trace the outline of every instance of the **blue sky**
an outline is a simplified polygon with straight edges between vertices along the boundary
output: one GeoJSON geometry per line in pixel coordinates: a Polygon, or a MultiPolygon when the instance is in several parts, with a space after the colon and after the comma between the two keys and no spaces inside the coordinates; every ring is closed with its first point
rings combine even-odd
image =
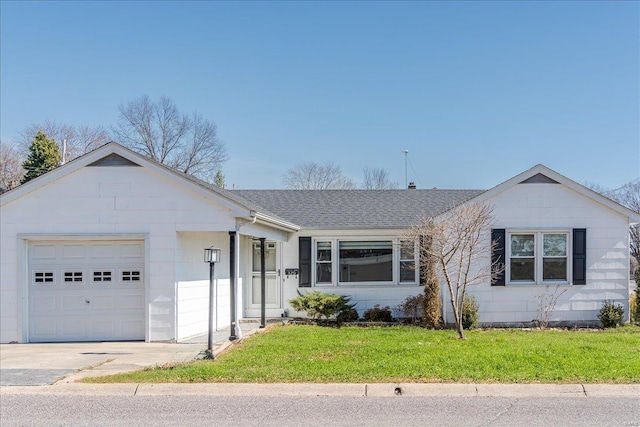
{"type": "Polygon", "coordinates": [[[197,111],[217,123],[219,137],[226,142],[230,158],[223,168],[227,184],[242,188],[279,188],[284,171],[298,162],[332,160],[356,181],[361,181],[363,167],[384,167],[395,181],[404,186],[404,149],[409,150],[409,179],[422,188],[489,188],[541,162],[580,183],[593,182],[612,189],[640,176],[640,2],[65,2],[4,2],[0,3],[0,135],[3,143],[12,141],[26,125],[48,119],[68,124],[110,126],[116,122],[118,104],[146,94],[155,99],[169,95],[183,112],[197,111]]]}

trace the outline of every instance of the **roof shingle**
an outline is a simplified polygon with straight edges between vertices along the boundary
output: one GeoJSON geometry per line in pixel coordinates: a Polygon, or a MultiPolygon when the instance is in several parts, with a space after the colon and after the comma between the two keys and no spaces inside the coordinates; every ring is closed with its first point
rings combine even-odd
{"type": "Polygon", "coordinates": [[[431,190],[230,190],[236,195],[263,209],[300,226],[305,229],[364,229],[405,228],[416,224],[420,219],[437,215],[481,194],[485,190],[446,190],[435,189],[431,190]]]}

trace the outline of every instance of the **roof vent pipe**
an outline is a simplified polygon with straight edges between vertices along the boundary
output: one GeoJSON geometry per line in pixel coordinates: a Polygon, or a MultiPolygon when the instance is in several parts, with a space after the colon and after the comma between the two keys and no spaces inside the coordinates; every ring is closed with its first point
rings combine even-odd
{"type": "Polygon", "coordinates": [[[411,189],[415,190],[416,188],[416,184],[413,182],[409,182],[408,187],[406,188],[411,189]]]}

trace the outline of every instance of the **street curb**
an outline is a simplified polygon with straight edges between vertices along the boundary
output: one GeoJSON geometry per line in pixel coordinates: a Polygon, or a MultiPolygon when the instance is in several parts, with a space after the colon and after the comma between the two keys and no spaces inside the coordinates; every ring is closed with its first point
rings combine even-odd
{"type": "Polygon", "coordinates": [[[298,383],[259,384],[245,383],[147,384],[107,384],[61,383],[52,386],[6,386],[0,388],[0,395],[106,395],[129,396],[193,395],[202,396],[331,396],[374,397],[532,397],[584,398],[609,397],[640,398],[640,384],[452,384],[434,383],[426,384],[416,383],[332,384],[298,383]]]}

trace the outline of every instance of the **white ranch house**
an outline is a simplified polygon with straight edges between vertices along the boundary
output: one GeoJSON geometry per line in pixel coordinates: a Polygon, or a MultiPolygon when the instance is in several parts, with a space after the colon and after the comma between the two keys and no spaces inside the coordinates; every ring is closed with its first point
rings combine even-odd
{"type": "MultiPolygon", "coordinates": [[[[209,266],[203,259],[204,249],[215,245],[223,254],[214,274],[214,328],[221,329],[246,318],[291,316],[296,314],[287,303],[298,291],[319,290],[350,295],[361,313],[376,304],[395,306],[408,296],[423,292],[417,272],[420,261],[411,251],[400,251],[399,239],[402,231],[426,215],[436,215],[467,201],[481,201],[493,205],[495,220],[492,236],[502,243],[498,255],[504,258],[507,270],[501,280],[469,288],[479,302],[482,325],[526,325],[537,317],[538,298],[548,285],[565,289],[550,320],[570,324],[597,323],[597,313],[604,299],[623,304],[628,319],[629,273],[629,224],[640,222],[637,214],[543,166],[537,166],[489,190],[252,190],[224,191],[166,167],[112,142],[0,196],[1,239],[0,244],[0,342],[41,342],[134,340],[179,342],[208,332],[209,266]],[[264,306],[261,297],[262,279],[265,284],[264,306]],[[265,259],[262,273],[261,252],[265,259]]],[[[445,318],[452,321],[445,299],[445,318]]]]}

